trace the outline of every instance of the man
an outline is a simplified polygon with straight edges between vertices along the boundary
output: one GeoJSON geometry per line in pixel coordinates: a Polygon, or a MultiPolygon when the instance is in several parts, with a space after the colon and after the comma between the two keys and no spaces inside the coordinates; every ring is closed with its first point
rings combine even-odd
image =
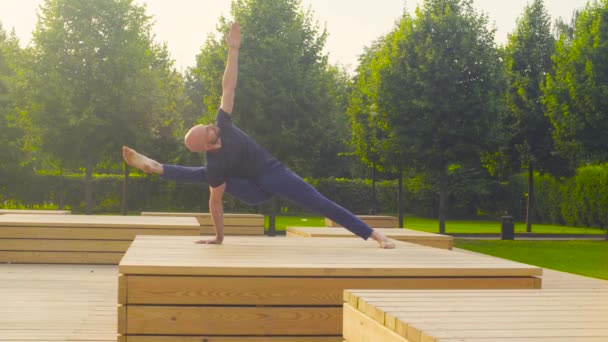
{"type": "Polygon", "coordinates": [[[185,167],[173,165],[164,165],[146,157],[127,147],[123,147],[123,155],[126,163],[148,173],[156,173],[167,179],[178,181],[202,182],[206,180],[210,187],[209,207],[216,231],[216,235],[213,239],[197,241],[196,243],[221,244],[224,238],[223,229],[223,193],[227,192],[250,204],[257,204],[270,199],[275,193],[309,210],[323,215],[342,225],[363,239],[371,238],[377,241],[381,248],[394,248],[395,244],[377,231],[371,228],[347,210],[329,200],[285,166],[253,140],[232,124],[231,114],[233,109],[238,70],[238,55],[241,41],[240,28],[237,23],[233,23],[226,39],[229,48],[226,68],[222,82],[222,98],[215,125],[196,125],[185,135],[185,145],[191,152],[206,152],[206,167],[185,167]]]}

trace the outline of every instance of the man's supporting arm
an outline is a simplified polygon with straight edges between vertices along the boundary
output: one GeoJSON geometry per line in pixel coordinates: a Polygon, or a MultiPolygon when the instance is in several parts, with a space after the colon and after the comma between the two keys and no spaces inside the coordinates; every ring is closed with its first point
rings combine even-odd
{"type": "Polygon", "coordinates": [[[210,191],[209,206],[210,212],[214,225],[216,231],[216,235],[214,239],[208,240],[203,240],[197,241],[197,243],[212,244],[222,244],[224,237],[223,212],[223,194],[225,190],[226,185],[225,183],[215,188],[210,186],[210,191]]]}
{"type": "Polygon", "coordinates": [[[225,112],[231,114],[233,110],[236,86],[237,85],[238,71],[238,58],[241,38],[240,35],[240,28],[238,23],[233,23],[229,33],[228,34],[226,39],[228,46],[228,55],[226,67],[222,81],[222,96],[220,108],[225,112]]]}

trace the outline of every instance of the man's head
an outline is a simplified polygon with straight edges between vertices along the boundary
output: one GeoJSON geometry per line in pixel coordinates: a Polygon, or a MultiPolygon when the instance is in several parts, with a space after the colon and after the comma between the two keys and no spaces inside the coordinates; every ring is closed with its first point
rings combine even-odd
{"type": "Polygon", "coordinates": [[[196,125],[189,130],[185,137],[184,141],[186,146],[190,151],[195,152],[203,152],[216,150],[221,147],[221,142],[219,136],[219,130],[217,126],[213,125],[196,125]]]}

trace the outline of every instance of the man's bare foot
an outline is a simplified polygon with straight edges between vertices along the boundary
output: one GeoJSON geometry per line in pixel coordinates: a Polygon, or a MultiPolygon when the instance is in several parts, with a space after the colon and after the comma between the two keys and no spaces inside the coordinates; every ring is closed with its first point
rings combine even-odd
{"type": "Polygon", "coordinates": [[[376,241],[378,242],[380,248],[387,249],[394,249],[395,247],[395,243],[379,232],[375,230],[374,230],[371,235],[370,237],[376,241]]]}
{"type": "Polygon", "coordinates": [[[199,240],[194,243],[198,244],[222,244],[223,242],[223,237],[220,237],[222,238],[216,236],[212,239],[204,240],[199,240]]]}
{"type": "Polygon", "coordinates": [[[155,173],[161,175],[163,172],[163,168],[161,164],[145,156],[138,153],[134,150],[128,147],[124,146],[122,148],[123,157],[126,163],[131,166],[136,168],[146,173],[155,173]]]}

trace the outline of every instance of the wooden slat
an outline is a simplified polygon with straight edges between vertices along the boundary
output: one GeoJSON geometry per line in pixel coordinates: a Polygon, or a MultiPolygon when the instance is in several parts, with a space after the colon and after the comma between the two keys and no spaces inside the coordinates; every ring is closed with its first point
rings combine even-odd
{"type": "Polygon", "coordinates": [[[129,306],[127,310],[127,334],[189,335],[193,334],[230,335],[236,332],[243,335],[341,335],[342,311],[340,307],[293,308],[287,307],[219,307],[163,306],[129,306]]]}
{"type": "MultiPolygon", "coordinates": [[[[374,228],[398,228],[398,218],[393,216],[369,215],[357,215],[357,217],[370,226],[374,228]]],[[[342,227],[341,225],[325,217],[325,222],[326,226],[331,227],[342,227]]]]}
{"type": "Polygon", "coordinates": [[[0,209],[0,215],[11,214],[17,214],[40,215],[67,215],[71,214],[71,210],[40,210],[18,209],[0,209]]]}
{"type": "Polygon", "coordinates": [[[343,278],[319,277],[303,278],[299,277],[289,278],[263,277],[187,277],[139,276],[129,275],[128,280],[128,296],[123,303],[136,304],[173,304],[206,305],[341,305],[344,289],[351,288],[355,283],[357,288],[376,289],[444,289],[477,288],[481,289],[494,288],[532,288],[533,284],[531,278],[424,278],[343,278]]]}
{"type": "Polygon", "coordinates": [[[345,304],[343,310],[343,337],[349,342],[366,342],[371,341],[394,342],[409,342],[405,338],[399,335],[394,331],[387,329],[382,325],[355,309],[350,304],[345,304]]]}
{"type": "Polygon", "coordinates": [[[103,240],[71,240],[49,239],[0,239],[0,251],[77,251],[100,252],[118,252],[125,253],[131,242],[129,241],[103,240]]]}
{"type": "Polygon", "coordinates": [[[199,225],[194,229],[189,228],[183,229],[170,228],[166,229],[111,228],[95,228],[75,227],[71,228],[45,227],[27,227],[0,227],[0,238],[11,239],[27,238],[32,239],[66,239],[89,240],[125,240],[132,241],[136,235],[182,235],[199,236],[199,225]]]}
{"type": "MultiPolygon", "coordinates": [[[[225,226],[237,226],[241,225],[248,226],[264,226],[264,215],[256,214],[225,213],[223,217],[225,226]]],[[[181,212],[142,212],[141,216],[156,216],[179,217],[196,217],[200,225],[212,226],[213,224],[211,217],[209,213],[181,212]]]]}
{"type": "MultiPolygon", "coordinates": [[[[264,228],[263,224],[258,226],[243,226],[239,225],[229,226],[224,226],[224,235],[264,235],[264,228]]],[[[215,228],[212,226],[200,226],[200,235],[215,235],[215,228]]]]}
{"type": "MultiPolygon", "coordinates": [[[[436,248],[451,249],[453,246],[453,237],[444,235],[430,233],[407,229],[391,228],[378,228],[377,230],[387,237],[396,240],[408,242],[436,248]]],[[[287,227],[287,237],[352,237],[356,238],[356,235],[344,228],[301,227],[287,227]]]]}
{"type": "Polygon", "coordinates": [[[201,335],[197,336],[125,336],[125,342],[199,342],[203,341],[208,342],[343,342],[342,337],[332,336],[308,336],[304,337],[298,336],[265,336],[261,337],[251,336],[206,336],[201,335]]]}
{"type": "Polygon", "coordinates": [[[199,226],[195,218],[189,217],[154,217],[132,216],[89,215],[23,215],[9,214],[0,216],[0,227],[62,227],[115,228],[135,228],[158,229],[167,229],[171,228],[184,229],[192,229],[199,226]]]}
{"type": "Polygon", "coordinates": [[[40,251],[0,251],[0,262],[9,263],[32,263],[81,264],[118,264],[125,253],[105,252],[68,252],[54,251],[50,252],[40,251]]]}
{"type": "Polygon", "coordinates": [[[194,237],[168,237],[138,236],[120,263],[120,272],[125,274],[244,276],[303,276],[382,277],[531,277],[541,275],[543,270],[536,267],[500,259],[469,255],[451,251],[420,246],[397,241],[397,248],[392,250],[379,249],[375,242],[346,238],[292,239],[257,237],[228,237],[222,245],[196,245],[194,237]]]}

